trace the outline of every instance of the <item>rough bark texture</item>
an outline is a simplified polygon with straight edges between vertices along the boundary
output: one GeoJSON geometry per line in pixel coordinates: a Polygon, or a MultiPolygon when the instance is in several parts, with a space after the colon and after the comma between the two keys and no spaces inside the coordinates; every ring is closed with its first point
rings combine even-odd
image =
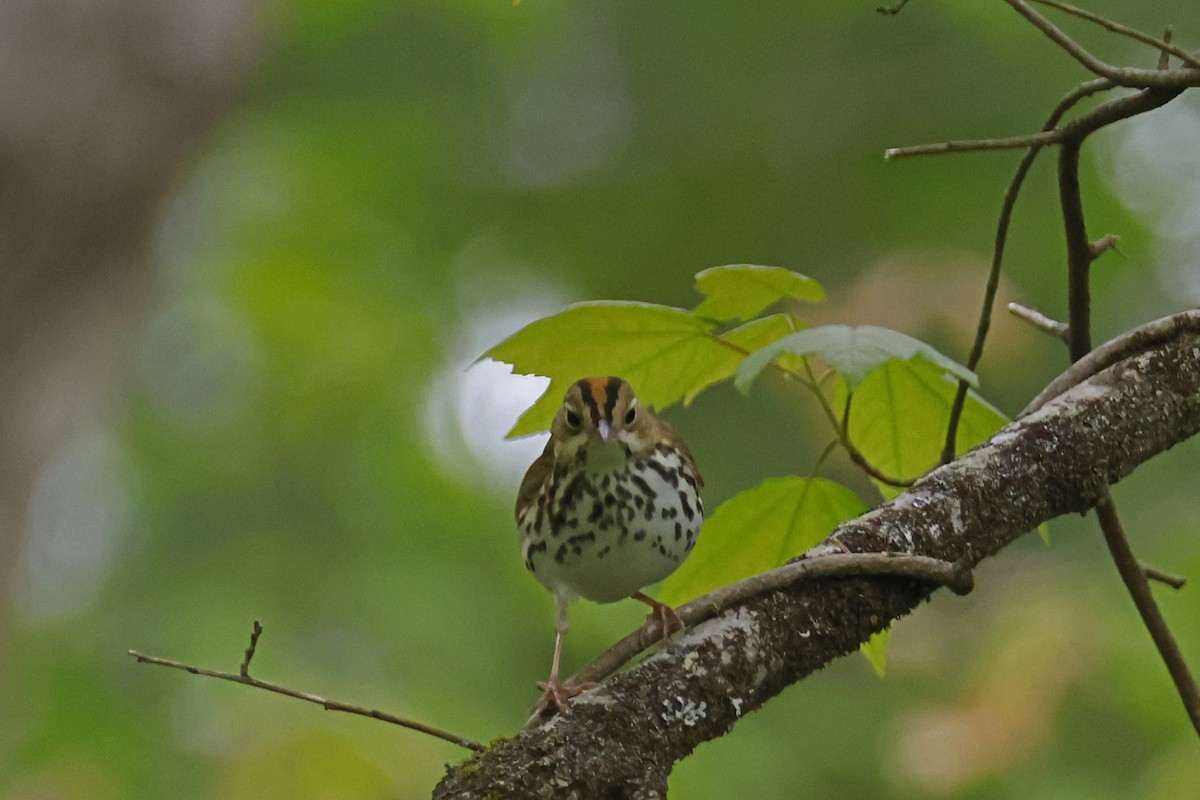
{"type": "MultiPolygon", "coordinates": [[[[854,652],[864,640],[929,597],[931,587],[908,579],[856,578],[807,583],[760,596],[686,632],[671,648],[575,700],[570,713],[492,747],[488,752],[452,768],[434,793],[434,798],[663,798],[672,765],[701,743],[730,731],[740,717],[837,657],[854,652]]],[[[958,460],[930,473],[903,496],[839,527],[835,534],[851,550],[920,554],[975,565],[1050,518],[1091,508],[1106,486],[1119,480],[1147,459],[1200,432],[1200,336],[1187,334],[1115,365],[1009,426],[958,460]]]]}

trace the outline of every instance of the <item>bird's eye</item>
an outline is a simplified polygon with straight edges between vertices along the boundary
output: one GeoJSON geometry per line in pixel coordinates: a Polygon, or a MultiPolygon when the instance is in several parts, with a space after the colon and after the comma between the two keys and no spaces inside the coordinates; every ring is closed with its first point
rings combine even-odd
{"type": "Polygon", "coordinates": [[[581,424],[581,420],[578,414],[568,409],[565,414],[565,419],[569,428],[579,428],[581,424]]]}
{"type": "Polygon", "coordinates": [[[636,407],[630,407],[625,416],[624,421],[626,425],[631,425],[635,420],[637,415],[636,412],[636,407]]]}

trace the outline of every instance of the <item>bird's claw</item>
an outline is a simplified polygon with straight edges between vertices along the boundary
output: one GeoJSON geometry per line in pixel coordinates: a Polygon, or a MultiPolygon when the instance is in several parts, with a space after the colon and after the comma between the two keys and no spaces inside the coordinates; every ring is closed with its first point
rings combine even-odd
{"type": "Polygon", "coordinates": [[[660,636],[661,645],[665,647],[673,635],[683,630],[686,626],[673,607],[662,603],[656,603],[647,617],[645,624],[646,629],[652,629],[654,624],[657,623],[660,636]]]}
{"type": "Polygon", "coordinates": [[[576,685],[570,685],[555,679],[545,682],[538,682],[537,686],[543,690],[543,694],[530,714],[532,718],[549,718],[559,713],[570,713],[568,700],[596,687],[596,683],[589,682],[576,685]]]}

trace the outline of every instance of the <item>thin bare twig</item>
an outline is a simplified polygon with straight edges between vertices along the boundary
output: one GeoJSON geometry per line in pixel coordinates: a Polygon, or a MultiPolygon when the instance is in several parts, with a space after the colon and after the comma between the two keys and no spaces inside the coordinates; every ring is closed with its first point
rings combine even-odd
{"type": "Polygon", "coordinates": [[[425,734],[477,752],[483,752],[487,749],[482,744],[431,726],[381,711],[325,698],[317,695],[292,689],[276,684],[254,678],[249,675],[249,665],[255,653],[262,626],[255,620],[250,643],[238,673],[223,672],[201,668],[170,659],[147,655],[133,649],[126,651],[140,663],[153,664],[180,670],[196,675],[210,677],[255,687],[319,705],[327,710],[344,712],[373,718],[425,734]]]}
{"type": "Polygon", "coordinates": [[[1144,563],[1140,563],[1141,570],[1146,578],[1163,584],[1177,590],[1181,589],[1186,585],[1187,581],[1185,577],[1168,573],[1151,566],[1144,563]]]}
{"type": "Polygon", "coordinates": [[[1069,350],[1072,361],[1082,358],[1091,350],[1090,319],[1090,266],[1097,256],[1087,235],[1079,183],[1079,161],[1082,144],[1086,137],[1102,127],[1162,106],[1180,94],[1182,90],[1147,90],[1106,103],[1062,129],[1063,136],[1059,153],[1058,172],[1060,197],[1068,259],[1068,324],[1070,328],[1069,350]]]}
{"type": "Polygon", "coordinates": [[[955,140],[938,143],[889,148],[883,153],[886,160],[894,160],[911,157],[959,152],[974,152],[996,150],[1023,149],[1056,143],[1061,135],[1056,131],[1044,131],[1035,134],[978,140],[955,140]]]}
{"type": "Polygon", "coordinates": [[[1069,349],[1072,360],[1079,360],[1091,351],[1090,316],[1090,266],[1103,249],[1094,248],[1087,235],[1079,183],[1079,160],[1083,141],[1092,133],[1110,124],[1160,107],[1176,97],[1182,90],[1164,90],[1146,89],[1136,94],[1108,102],[1061,129],[1058,169],[1060,201],[1068,256],[1068,301],[1069,349]]]}
{"type": "Polygon", "coordinates": [[[1041,331],[1066,342],[1069,335],[1069,325],[1050,318],[1035,309],[1014,302],[1008,304],[1007,308],[1012,315],[1026,322],[1041,331]]]}
{"type": "Polygon", "coordinates": [[[899,0],[899,2],[892,6],[880,6],[876,8],[876,12],[882,15],[889,16],[893,16],[899,13],[907,4],[910,0],[899,0]]]}
{"type": "Polygon", "coordinates": [[[1179,648],[1152,595],[1144,570],[1134,556],[1112,500],[1110,492],[1106,488],[1096,510],[1108,549],[1143,621],[1151,636],[1168,670],[1187,713],[1196,731],[1200,735],[1200,692],[1179,648]]]}
{"type": "MultiPolygon", "coordinates": [[[[1173,55],[1191,67],[1200,68],[1200,59],[1175,46],[1170,43],[1170,32],[1160,40],[1084,9],[1056,0],[1032,0],[1032,2],[1051,7],[1073,16],[1095,23],[1113,33],[1130,38],[1155,48],[1164,56],[1173,55]]],[[[1159,69],[1165,69],[1166,65],[1160,62],[1159,69]]]]}
{"type": "MultiPolygon", "coordinates": [[[[1140,93],[1115,100],[1098,107],[1060,129],[1044,130],[1035,134],[997,139],[965,140],[891,148],[885,151],[885,158],[893,159],[940,154],[1041,147],[1062,143],[1070,139],[1077,138],[1118,120],[1149,110],[1138,108],[1143,101],[1137,100],[1149,94],[1158,99],[1158,105],[1164,104],[1180,94],[1186,87],[1150,88],[1140,93]]],[[[1112,82],[1105,79],[1097,79],[1080,85],[1076,91],[1087,88],[1088,94],[1115,86],[1112,82]]]]}
{"type": "MultiPolygon", "coordinates": [[[[681,620],[689,627],[711,618],[751,597],[790,586],[801,581],[840,577],[885,577],[910,578],[946,586],[957,594],[968,594],[974,586],[971,571],[960,565],[930,557],[888,553],[838,553],[813,557],[801,557],[782,566],[717,589],[675,609],[681,620]]],[[[656,619],[651,621],[618,642],[565,682],[569,685],[580,685],[599,681],[615,672],[639,653],[662,640],[656,619]]]]}
{"type": "Polygon", "coordinates": [[[1059,152],[1058,171],[1060,200],[1067,246],[1068,266],[1068,347],[1072,361],[1080,359],[1091,350],[1091,329],[1090,266],[1094,259],[1087,236],[1079,182],[1079,159],[1084,135],[1064,142],[1059,152]]]}
{"type": "MultiPolygon", "coordinates": [[[[1159,54],[1157,69],[1161,70],[1165,70],[1169,68],[1169,52],[1163,49],[1159,54]]],[[[1169,24],[1165,29],[1164,34],[1162,38],[1164,42],[1169,44],[1172,40],[1173,34],[1173,28],[1169,24]]]]}
{"type": "Polygon", "coordinates": [[[1119,236],[1115,234],[1107,234],[1090,243],[1090,248],[1093,258],[1096,259],[1110,250],[1119,254],[1123,255],[1118,248],[1119,236]]]}
{"type": "MultiPolygon", "coordinates": [[[[999,283],[1000,274],[1007,242],[1008,231],[1016,201],[1025,179],[1043,146],[1033,144],[1022,158],[1006,190],[995,234],[991,263],[975,337],[967,362],[968,368],[974,371],[982,357],[999,283]]],[[[1080,85],[1060,100],[1042,126],[1043,133],[1054,130],[1064,115],[1080,101],[1098,92],[1113,88],[1114,84],[1106,79],[1094,79],[1080,85]]],[[[949,463],[957,455],[957,433],[969,388],[967,381],[959,381],[952,404],[941,456],[941,464],[949,463]]]]}
{"type": "Polygon", "coordinates": [[[1173,339],[1185,332],[1200,332],[1200,310],[1189,310],[1178,314],[1152,321],[1129,331],[1100,346],[1082,358],[1077,360],[1042,390],[1021,412],[1020,416],[1028,415],[1075,386],[1113,365],[1173,339]]]}
{"type": "Polygon", "coordinates": [[[253,620],[252,631],[249,644],[245,651],[243,661],[240,667],[240,675],[244,678],[250,679],[249,670],[250,664],[256,652],[258,640],[261,635],[263,628],[259,620],[253,620]]]}
{"type": "Polygon", "coordinates": [[[1108,78],[1118,85],[1134,88],[1185,88],[1191,86],[1200,86],[1200,70],[1190,69],[1169,70],[1126,68],[1114,67],[1093,55],[1023,0],[1003,0],[1028,21],[1086,68],[1098,76],[1108,78]]]}

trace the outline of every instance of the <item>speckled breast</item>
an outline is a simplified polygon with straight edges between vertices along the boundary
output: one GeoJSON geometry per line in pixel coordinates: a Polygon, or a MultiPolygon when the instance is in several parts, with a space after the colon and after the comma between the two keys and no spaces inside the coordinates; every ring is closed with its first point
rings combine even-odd
{"type": "Polygon", "coordinates": [[[704,517],[696,479],[676,450],[663,445],[642,456],[622,459],[614,464],[606,459],[583,457],[576,465],[557,465],[536,503],[519,520],[526,566],[547,589],[582,596],[598,602],[612,602],[628,596],[674,572],[695,546],[704,517]]]}

